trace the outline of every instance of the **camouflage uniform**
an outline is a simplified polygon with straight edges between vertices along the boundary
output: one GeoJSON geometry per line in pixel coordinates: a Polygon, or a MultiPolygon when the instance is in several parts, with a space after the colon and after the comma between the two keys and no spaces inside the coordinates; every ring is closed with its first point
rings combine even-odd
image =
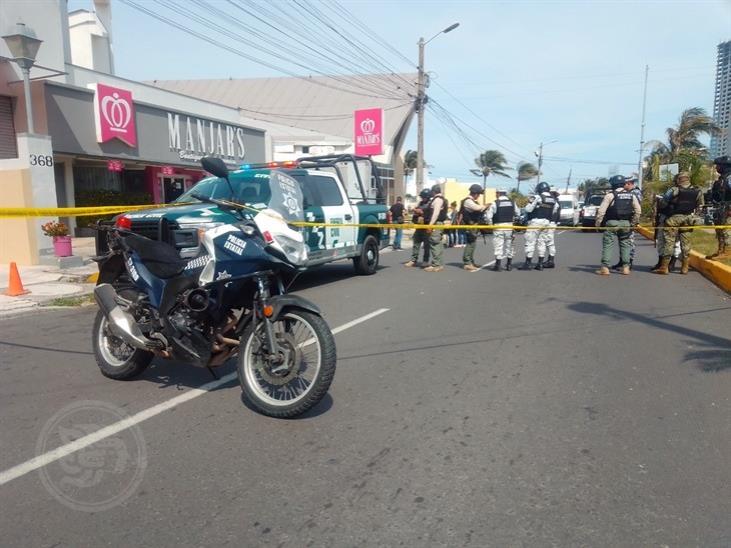
{"type": "MultiPolygon", "coordinates": [[[[713,219],[715,225],[723,225],[727,226],[731,225],[731,160],[728,156],[715,159],[716,168],[720,174],[718,178],[714,183],[711,190],[711,198],[715,207],[713,219]]],[[[707,256],[708,259],[725,259],[731,257],[731,229],[716,229],[715,231],[718,242],[718,249],[716,253],[707,256]]]]}

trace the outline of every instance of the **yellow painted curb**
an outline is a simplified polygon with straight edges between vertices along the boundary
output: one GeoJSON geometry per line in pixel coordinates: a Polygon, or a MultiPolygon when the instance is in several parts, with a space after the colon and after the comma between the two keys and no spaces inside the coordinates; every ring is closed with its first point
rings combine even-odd
{"type": "Polygon", "coordinates": [[[98,272],[90,275],[86,278],[86,282],[89,283],[97,283],[99,274],[98,272]]]}
{"type": "MultiPolygon", "coordinates": [[[[691,251],[689,262],[690,266],[719,287],[727,292],[731,293],[731,267],[716,261],[706,259],[705,256],[695,251],[691,251]]],[[[638,227],[637,231],[650,240],[653,240],[653,232],[642,227],[638,227]]]]}

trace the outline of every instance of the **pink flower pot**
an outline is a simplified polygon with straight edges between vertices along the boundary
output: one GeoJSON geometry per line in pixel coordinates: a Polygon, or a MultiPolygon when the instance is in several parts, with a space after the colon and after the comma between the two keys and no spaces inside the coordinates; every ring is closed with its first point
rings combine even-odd
{"type": "Polygon", "coordinates": [[[72,255],[72,242],[70,236],[54,236],[53,239],[54,251],[54,255],[58,257],[67,257],[72,255]]]}

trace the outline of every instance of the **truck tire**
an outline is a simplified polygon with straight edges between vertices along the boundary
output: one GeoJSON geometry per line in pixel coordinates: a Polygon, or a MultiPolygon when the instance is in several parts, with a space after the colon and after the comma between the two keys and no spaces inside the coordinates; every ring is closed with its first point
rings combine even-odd
{"type": "Polygon", "coordinates": [[[371,275],[375,273],[379,262],[379,247],[377,239],[372,234],[368,234],[363,243],[360,256],[353,258],[353,263],[357,274],[362,275],[371,275]]]}

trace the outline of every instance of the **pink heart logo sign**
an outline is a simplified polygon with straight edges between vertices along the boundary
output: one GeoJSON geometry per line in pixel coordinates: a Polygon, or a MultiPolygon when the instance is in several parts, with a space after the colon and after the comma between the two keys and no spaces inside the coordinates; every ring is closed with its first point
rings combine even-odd
{"type": "Polygon", "coordinates": [[[383,153],[383,109],[378,108],[370,109],[356,110],[354,114],[354,121],[355,123],[354,132],[355,154],[360,156],[379,155],[383,153]]]}
{"type": "Polygon", "coordinates": [[[97,138],[98,143],[104,143],[116,138],[131,147],[137,147],[137,141],[134,103],[130,91],[101,84],[97,84],[94,102],[94,106],[97,138]]]}

